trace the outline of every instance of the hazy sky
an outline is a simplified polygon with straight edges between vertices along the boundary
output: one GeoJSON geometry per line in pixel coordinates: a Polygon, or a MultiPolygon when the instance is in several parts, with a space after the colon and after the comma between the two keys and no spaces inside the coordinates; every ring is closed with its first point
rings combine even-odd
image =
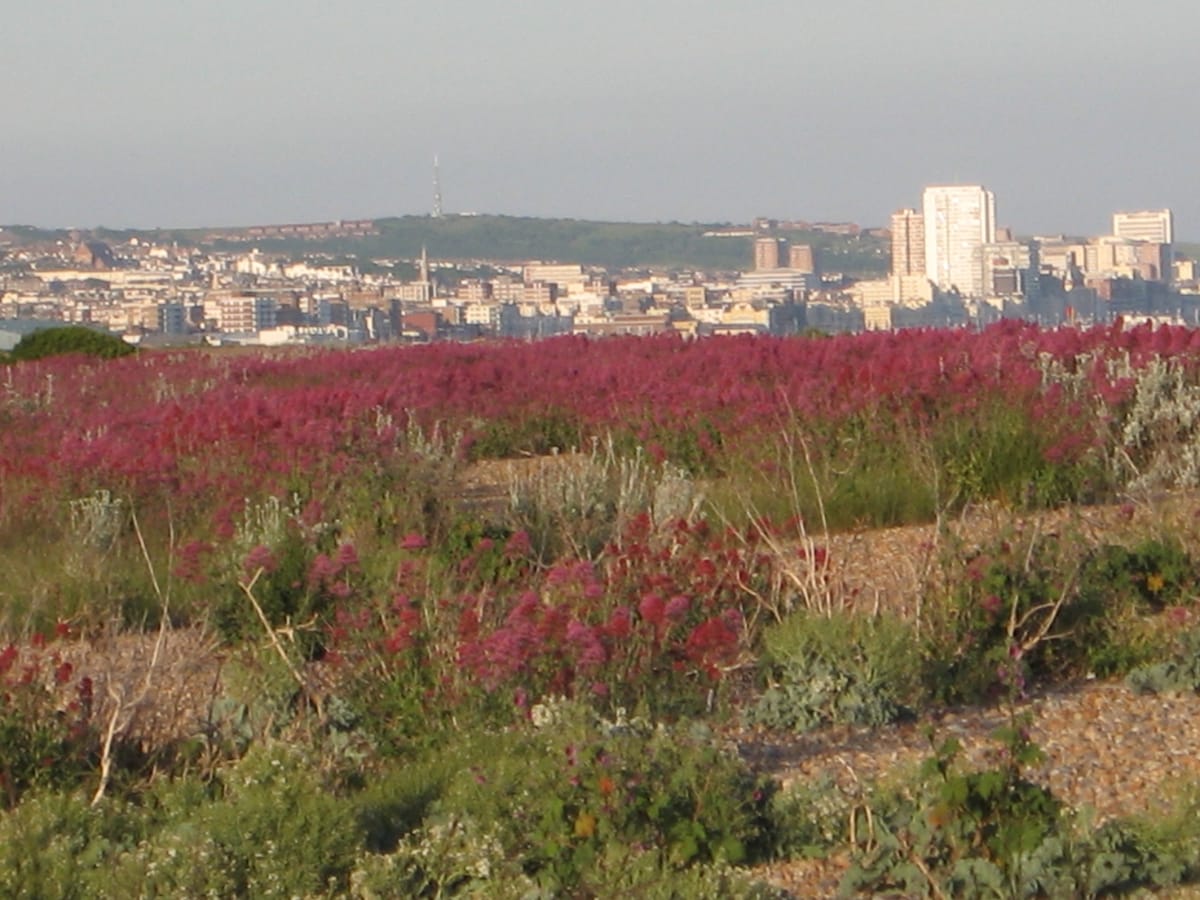
{"type": "Polygon", "coordinates": [[[0,0],[0,222],[60,226],[155,227],[300,221],[424,213],[432,207],[432,158],[438,153],[445,210],[648,221],[747,221],[756,215],[882,223],[898,207],[917,204],[926,183],[979,182],[996,192],[998,220],[1024,233],[1104,232],[1113,210],[1173,207],[1180,238],[1200,239],[1200,181],[1197,177],[1200,7],[1194,0],[1005,0],[818,0],[324,0],[0,0]]]}

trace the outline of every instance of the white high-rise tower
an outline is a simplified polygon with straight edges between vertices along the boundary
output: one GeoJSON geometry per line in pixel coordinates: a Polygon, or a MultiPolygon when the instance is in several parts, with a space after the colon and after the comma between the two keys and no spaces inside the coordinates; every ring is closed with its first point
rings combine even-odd
{"type": "Polygon", "coordinates": [[[980,253],[983,245],[995,241],[995,201],[993,193],[978,185],[927,186],[923,196],[925,277],[941,290],[957,289],[961,295],[978,297],[983,294],[983,277],[980,253]]]}

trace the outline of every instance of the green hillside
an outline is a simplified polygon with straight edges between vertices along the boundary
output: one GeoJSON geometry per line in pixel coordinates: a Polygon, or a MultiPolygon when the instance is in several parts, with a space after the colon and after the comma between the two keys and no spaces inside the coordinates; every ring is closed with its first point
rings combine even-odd
{"type": "MultiPolygon", "coordinates": [[[[433,258],[468,261],[475,260],[522,261],[531,259],[576,262],[613,269],[646,267],[742,270],[752,265],[751,237],[705,237],[706,232],[729,225],[665,223],[618,223],[489,215],[471,216],[405,216],[377,220],[380,235],[324,241],[270,240],[255,242],[265,252],[303,253],[317,250],[375,258],[415,258],[425,245],[433,258]]],[[[888,266],[887,249],[877,238],[847,238],[815,232],[789,234],[794,242],[814,244],[823,269],[861,273],[884,272],[888,266]]],[[[217,247],[245,246],[239,242],[216,242],[217,247]]]]}
{"type": "MultiPolygon", "coordinates": [[[[622,223],[493,215],[432,217],[425,215],[378,219],[379,235],[313,241],[298,239],[258,239],[252,244],[260,250],[295,255],[324,252],[341,257],[414,259],[425,245],[431,257],[443,260],[562,261],[616,268],[659,268],[728,271],[749,269],[753,261],[752,238],[704,236],[713,229],[728,228],[730,224],[622,223]]],[[[817,232],[789,232],[781,235],[795,243],[812,244],[821,270],[869,276],[888,271],[889,251],[884,241],[870,236],[845,237],[817,232]]],[[[134,238],[191,245],[205,244],[216,249],[237,250],[246,248],[249,242],[235,238],[240,229],[220,229],[222,237],[213,239],[214,229],[186,229],[143,231],[99,228],[89,236],[115,244],[134,238]]],[[[23,228],[12,236],[27,240],[61,238],[59,233],[23,228]]]]}

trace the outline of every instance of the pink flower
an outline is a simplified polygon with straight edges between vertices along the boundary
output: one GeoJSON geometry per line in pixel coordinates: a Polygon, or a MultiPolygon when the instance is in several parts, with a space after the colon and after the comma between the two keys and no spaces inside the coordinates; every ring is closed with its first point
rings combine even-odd
{"type": "Polygon", "coordinates": [[[638,607],[639,613],[643,620],[657,628],[664,622],[665,607],[661,596],[656,593],[648,593],[642,597],[638,607]]]}
{"type": "Polygon", "coordinates": [[[201,541],[192,540],[180,549],[179,560],[173,571],[174,575],[184,581],[195,584],[201,584],[205,581],[204,570],[204,558],[212,549],[211,545],[201,541]]]}
{"type": "Polygon", "coordinates": [[[576,620],[571,620],[566,626],[566,638],[574,647],[580,670],[585,671],[592,671],[603,665],[607,659],[607,654],[602,642],[594,629],[576,620]]]}
{"type": "Polygon", "coordinates": [[[315,587],[323,586],[336,577],[339,573],[339,569],[336,563],[325,554],[318,554],[311,563],[308,574],[308,582],[310,586],[315,587]]]}
{"type": "Polygon", "coordinates": [[[246,577],[253,577],[255,573],[261,570],[265,574],[270,574],[278,568],[278,561],[270,548],[260,544],[253,548],[247,555],[243,564],[243,572],[246,577]]]}
{"type": "Polygon", "coordinates": [[[523,530],[518,530],[511,535],[506,544],[505,549],[506,555],[510,557],[527,557],[532,551],[532,546],[527,532],[523,530]]]}
{"type": "Polygon", "coordinates": [[[613,610],[605,627],[605,631],[610,638],[619,640],[628,637],[631,631],[632,614],[629,606],[620,606],[613,610]]]}
{"type": "Polygon", "coordinates": [[[413,532],[405,536],[401,541],[399,545],[401,549],[406,549],[413,550],[426,548],[429,544],[424,537],[417,533],[413,532]]]}
{"type": "Polygon", "coordinates": [[[673,624],[678,624],[687,614],[690,608],[690,600],[686,596],[680,595],[675,595],[667,604],[665,610],[665,616],[667,620],[673,624]]]}
{"type": "Polygon", "coordinates": [[[346,542],[339,547],[336,561],[339,568],[343,570],[359,566],[359,559],[355,548],[352,543],[346,542]]]}

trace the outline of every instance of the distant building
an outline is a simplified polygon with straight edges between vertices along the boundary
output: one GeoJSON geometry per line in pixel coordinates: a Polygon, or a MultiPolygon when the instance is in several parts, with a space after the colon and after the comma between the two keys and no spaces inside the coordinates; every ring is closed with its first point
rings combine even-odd
{"type": "Polygon", "coordinates": [[[773,270],[780,268],[781,247],[783,243],[780,239],[772,237],[764,237],[754,240],[754,266],[757,271],[773,270]]]}
{"type": "Polygon", "coordinates": [[[586,280],[584,275],[583,268],[580,264],[528,264],[523,267],[523,280],[525,284],[530,285],[539,283],[552,284],[556,286],[560,295],[564,295],[581,291],[586,280]]]}
{"type": "Polygon", "coordinates": [[[188,330],[187,310],[183,303],[173,302],[157,304],[156,313],[156,323],[158,331],[168,335],[176,336],[186,334],[188,330]]]}
{"type": "Polygon", "coordinates": [[[1118,237],[1136,241],[1143,241],[1169,245],[1173,243],[1173,215],[1170,209],[1129,212],[1118,212],[1113,214],[1113,235],[1118,237]]]}
{"type": "Polygon", "coordinates": [[[480,304],[490,302],[493,297],[493,286],[491,282],[478,279],[470,279],[459,284],[455,294],[457,298],[472,304],[480,304]]]}
{"type": "Polygon", "coordinates": [[[865,331],[891,330],[894,326],[893,306],[885,304],[868,305],[863,308],[863,326],[865,331]]]}
{"type": "Polygon", "coordinates": [[[1148,241],[1135,243],[1135,267],[1142,278],[1149,281],[1170,281],[1173,273],[1172,249],[1170,244],[1148,241]]]}
{"type": "Polygon", "coordinates": [[[774,297],[778,299],[798,298],[813,287],[815,277],[812,273],[789,269],[775,268],[775,269],[743,273],[736,282],[736,288],[749,297],[774,297]]]}
{"type": "Polygon", "coordinates": [[[996,298],[1036,298],[1039,292],[1040,255],[1038,244],[1007,240],[986,243],[980,246],[979,258],[981,270],[982,296],[996,298]]]}
{"type": "Polygon", "coordinates": [[[1113,214],[1113,236],[1138,243],[1134,251],[1136,259],[1134,266],[1140,277],[1150,280],[1170,281],[1172,276],[1174,227],[1172,210],[1166,209],[1129,212],[1119,212],[1113,214]]]}
{"type": "Polygon", "coordinates": [[[559,285],[555,282],[535,282],[524,284],[519,302],[545,305],[553,305],[559,297],[559,285]]]}
{"type": "Polygon", "coordinates": [[[218,326],[220,331],[228,333],[249,333],[276,327],[276,314],[277,302],[273,297],[250,296],[220,298],[218,306],[218,326]]]}
{"type": "Polygon", "coordinates": [[[925,227],[924,216],[913,209],[907,208],[898,211],[891,216],[892,274],[898,276],[924,275],[926,262],[925,257],[925,227]]]}
{"type": "Polygon", "coordinates": [[[462,307],[462,321],[466,324],[478,325],[494,331],[499,326],[500,318],[500,305],[492,302],[469,302],[462,307]]]}
{"type": "Polygon", "coordinates": [[[815,259],[813,247],[808,244],[791,244],[788,250],[788,268],[798,271],[811,274],[816,272],[815,259]]]}
{"type": "Polygon", "coordinates": [[[995,195],[980,185],[949,185],[926,187],[923,197],[923,211],[925,242],[925,273],[927,278],[943,291],[957,290],[962,296],[977,297],[983,294],[982,272],[978,263],[981,246],[995,241],[995,195]]]}

